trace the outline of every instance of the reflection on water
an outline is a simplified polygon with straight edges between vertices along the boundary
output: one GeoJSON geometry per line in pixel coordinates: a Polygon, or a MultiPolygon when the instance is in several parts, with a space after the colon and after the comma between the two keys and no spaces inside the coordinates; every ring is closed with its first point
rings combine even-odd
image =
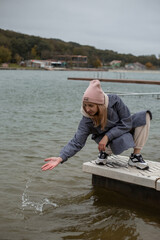
{"type": "MultiPolygon", "coordinates": [[[[60,150],[73,135],[81,118],[80,111],[81,101],[82,95],[88,85],[88,82],[76,81],[68,81],[66,77],[94,77],[95,72],[66,72],[24,71],[1,71],[0,85],[1,117],[0,131],[1,143],[1,150],[0,152],[1,164],[0,172],[1,180],[0,192],[1,196],[0,201],[1,206],[0,211],[0,239],[13,240],[40,240],[82,239],[97,240],[109,239],[118,240],[151,240],[149,239],[158,240],[160,233],[160,213],[151,209],[147,208],[143,205],[129,201],[122,195],[100,188],[93,188],[91,184],[91,175],[82,172],[82,163],[94,159],[97,155],[97,146],[89,139],[84,149],[66,163],[59,166],[52,171],[42,172],[40,167],[43,163],[43,159],[52,155],[58,155],[60,150]]],[[[160,161],[159,140],[159,130],[160,107],[159,100],[151,96],[137,97],[123,96],[123,101],[128,105],[132,112],[139,111],[145,109],[151,109],[153,114],[153,119],[151,125],[150,137],[143,151],[144,157],[151,160],[160,161]]],[[[101,83],[104,91],[137,92],[160,92],[159,86],[153,86],[149,85],[141,86],[130,84],[126,85],[115,83],[101,83]]],[[[160,74],[147,74],[133,73],[129,72],[124,74],[124,78],[151,79],[156,80],[160,79],[160,74]]],[[[101,73],[103,78],[111,77],[116,78],[118,73],[113,73],[108,72],[101,73]]],[[[130,150],[125,154],[130,155],[130,150]]]]}
{"type": "MultiPolygon", "coordinates": [[[[41,217],[47,217],[48,228],[48,232],[53,234],[53,238],[57,234],[61,235],[61,239],[131,239],[159,239],[160,215],[155,209],[150,210],[142,205],[134,206],[132,202],[130,202],[123,196],[114,192],[105,190],[102,188],[93,188],[85,194],[77,194],[76,197],[69,197],[57,200],[58,204],[49,204],[46,208],[42,209],[36,208],[37,212],[41,212],[41,217]],[[54,221],[59,218],[58,222],[54,221]]],[[[55,198],[51,197],[46,203],[55,201],[55,198]]],[[[27,219],[27,224],[30,230],[32,228],[27,219]]],[[[23,209],[23,214],[26,215],[25,209],[23,209]]],[[[34,207],[39,206],[33,203],[34,207]]]]}

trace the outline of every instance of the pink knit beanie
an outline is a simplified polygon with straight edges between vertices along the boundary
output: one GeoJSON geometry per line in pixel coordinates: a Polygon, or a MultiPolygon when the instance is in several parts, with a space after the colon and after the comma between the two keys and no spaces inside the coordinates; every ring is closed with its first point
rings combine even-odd
{"type": "Polygon", "coordinates": [[[89,102],[97,104],[105,104],[105,95],[101,87],[100,82],[99,80],[92,80],[89,85],[89,86],[86,90],[83,96],[83,101],[89,102]]]}

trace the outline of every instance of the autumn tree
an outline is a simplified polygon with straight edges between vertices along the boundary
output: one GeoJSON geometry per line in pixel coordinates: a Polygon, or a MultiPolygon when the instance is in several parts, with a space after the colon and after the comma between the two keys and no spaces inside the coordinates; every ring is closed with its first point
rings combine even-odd
{"type": "Polygon", "coordinates": [[[11,59],[11,51],[7,48],[3,46],[1,46],[0,49],[0,63],[9,62],[11,59]]]}
{"type": "Polygon", "coordinates": [[[31,49],[31,58],[33,59],[37,59],[37,45],[33,45],[35,46],[31,49]]]}
{"type": "Polygon", "coordinates": [[[92,56],[92,60],[89,61],[91,62],[89,62],[91,66],[92,67],[97,68],[102,66],[102,62],[99,60],[101,59],[99,59],[94,56],[93,58],[92,56]]]}
{"type": "Polygon", "coordinates": [[[155,69],[155,68],[151,62],[148,62],[145,64],[146,68],[151,70],[155,69]]]}
{"type": "Polygon", "coordinates": [[[100,59],[97,58],[94,63],[94,67],[98,68],[101,67],[102,67],[102,63],[101,63],[100,59]]]}
{"type": "Polygon", "coordinates": [[[16,53],[14,57],[16,63],[20,63],[21,59],[22,59],[20,55],[16,53]]]}

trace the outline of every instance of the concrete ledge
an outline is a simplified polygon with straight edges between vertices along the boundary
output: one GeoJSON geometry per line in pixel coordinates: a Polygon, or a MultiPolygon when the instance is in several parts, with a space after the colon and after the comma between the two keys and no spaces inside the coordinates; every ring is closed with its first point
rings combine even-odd
{"type": "Polygon", "coordinates": [[[133,200],[137,202],[141,202],[156,208],[160,209],[160,162],[155,162],[147,161],[149,166],[149,170],[139,170],[133,167],[128,166],[128,157],[122,156],[117,156],[114,158],[110,158],[108,162],[117,163],[119,164],[119,167],[112,167],[106,166],[102,166],[95,164],[95,161],[87,162],[83,164],[83,171],[87,173],[92,173],[92,183],[94,186],[98,186],[106,188],[120,193],[133,200]]]}
{"type": "Polygon", "coordinates": [[[113,168],[106,166],[102,166],[95,164],[95,161],[87,162],[83,164],[83,171],[89,173],[96,175],[101,176],[112,179],[117,180],[124,182],[133,184],[138,185],[149,188],[152,188],[158,191],[160,191],[160,163],[158,162],[147,161],[149,166],[149,170],[139,170],[133,167],[131,167],[127,165],[128,161],[128,157],[122,156],[116,156],[115,158],[111,158],[108,160],[112,163],[117,163],[121,166],[113,168]],[[127,167],[122,167],[125,166],[127,167]]]}

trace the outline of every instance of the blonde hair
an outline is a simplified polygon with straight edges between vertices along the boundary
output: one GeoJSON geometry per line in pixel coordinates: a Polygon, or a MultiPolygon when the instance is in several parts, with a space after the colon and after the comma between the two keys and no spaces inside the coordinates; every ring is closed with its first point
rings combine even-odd
{"type": "Polygon", "coordinates": [[[105,104],[101,105],[102,104],[97,104],[98,110],[97,114],[91,117],[92,121],[93,120],[95,128],[96,127],[100,126],[99,125],[101,126],[101,130],[104,130],[105,126],[106,128],[107,120],[107,109],[105,104]]]}

